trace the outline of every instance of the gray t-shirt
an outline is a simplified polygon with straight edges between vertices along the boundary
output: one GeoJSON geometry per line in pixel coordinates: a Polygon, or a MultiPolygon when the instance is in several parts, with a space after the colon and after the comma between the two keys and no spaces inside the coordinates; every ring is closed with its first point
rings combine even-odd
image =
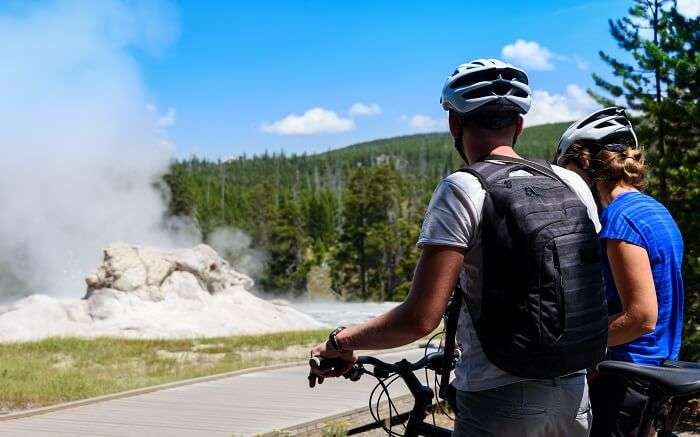
{"type": "MultiPolygon", "coordinates": [[[[462,288],[472,298],[480,297],[482,284],[482,259],[480,222],[485,193],[477,178],[467,172],[456,172],[442,180],[434,192],[426,213],[417,245],[421,247],[428,245],[452,246],[465,249],[464,269],[460,277],[462,288]]],[[[480,391],[515,383],[524,379],[508,373],[493,365],[483,352],[466,305],[463,304],[458,324],[457,341],[461,344],[462,355],[455,371],[455,388],[465,391],[480,391]]],[[[560,167],[552,166],[555,173],[564,180],[578,196],[587,208],[588,214],[598,231],[600,227],[595,201],[586,183],[575,173],[560,167]]],[[[510,176],[531,176],[527,171],[517,171],[510,176]]]]}

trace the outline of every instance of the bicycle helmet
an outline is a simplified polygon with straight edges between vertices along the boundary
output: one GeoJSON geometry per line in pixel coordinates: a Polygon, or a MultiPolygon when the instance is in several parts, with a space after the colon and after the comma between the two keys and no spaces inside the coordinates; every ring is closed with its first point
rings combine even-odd
{"type": "Polygon", "coordinates": [[[527,74],[519,68],[496,59],[477,59],[467,63],[459,65],[448,78],[443,88],[440,101],[443,109],[456,111],[461,114],[466,114],[487,106],[491,109],[502,110],[510,110],[523,114],[529,111],[531,103],[531,92],[529,87],[527,74]]]}
{"type": "Polygon", "coordinates": [[[594,112],[583,119],[575,122],[562,134],[552,163],[557,164],[573,144],[578,143],[586,144],[595,149],[622,150],[626,147],[639,148],[638,140],[630,122],[627,117],[624,109],[620,107],[609,107],[594,112]]]}

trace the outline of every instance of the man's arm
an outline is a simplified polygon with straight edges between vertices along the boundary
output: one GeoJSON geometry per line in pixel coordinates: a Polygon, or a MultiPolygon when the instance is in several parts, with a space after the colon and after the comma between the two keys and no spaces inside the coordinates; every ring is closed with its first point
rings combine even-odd
{"type": "Polygon", "coordinates": [[[464,258],[463,249],[449,246],[431,246],[425,245],[414,275],[410,292],[405,301],[391,310],[362,324],[349,327],[336,335],[336,340],[342,350],[348,352],[340,354],[326,341],[312,349],[311,355],[327,358],[339,358],[344,361],[344,366],[328,371],[313,371],[320,376],[338,376],[348,371],[356,359],[356,355],[350,351],[361,350],[388,349],[408,344],[432,332],[439,324],[448,302],[455,283],[462,268],[464,258]]]}
{"type": "Polygon", "coordinates": [[[444,246],[425,246],[422,253],[415,272],[410,292],[405,301],[391,310],[363,324],[350,327],[340,332],[336,338],[342,349],[353,350],[387,349],[405,345],[431,333],[439,324],[462,266],[464,257],[463,249],[444,246]]]}

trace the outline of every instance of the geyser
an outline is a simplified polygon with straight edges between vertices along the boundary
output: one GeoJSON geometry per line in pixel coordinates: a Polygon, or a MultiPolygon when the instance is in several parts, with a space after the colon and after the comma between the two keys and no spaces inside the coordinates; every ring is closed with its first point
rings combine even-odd
{"type": "Polygon", "coordinates": [[[44,295],[33,295],[0,309],[0,341],[17,341],[34,340],[52,336],[76,336],[85,337],[112,336],[136,338],[184,338],[234,335],[278,331],[311,329],[323,326],[310,317],[288,306],[274,304],[254,296],[249,290],[253,284],[252,278],[236,271],[210,247],[202,244],[190,249],[167,250],[116,243],[104,250],[103,259],[97,270],[86,278],[87,290],[84,299],[60,299],[44,295]]]}

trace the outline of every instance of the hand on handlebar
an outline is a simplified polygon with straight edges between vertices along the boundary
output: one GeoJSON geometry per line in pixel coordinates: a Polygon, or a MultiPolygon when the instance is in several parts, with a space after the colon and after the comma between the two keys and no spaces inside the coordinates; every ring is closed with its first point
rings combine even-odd
{"type": "Polygon", "coordinates": [[[314,387],[316,383],[320,384],[328,377],[338,377],[343,375],[350,371],[353,365],[357,360],[357,354],[353,351],[339,353],[327,341],[319,344],[312,349],[310,354],[312,358],[316,357],[327,360],[333,364],[329,367],[325,366],[315,367],[317,366],[311,366],[308,378],[310,387],[314,387]]]}

